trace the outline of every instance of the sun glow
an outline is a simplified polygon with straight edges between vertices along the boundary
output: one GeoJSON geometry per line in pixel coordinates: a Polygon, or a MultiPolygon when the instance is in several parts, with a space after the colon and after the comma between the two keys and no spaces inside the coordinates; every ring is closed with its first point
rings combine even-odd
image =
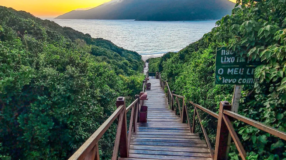
{"type": "Polygon", "coordinates": [[[1,0],[0,3],[1,6],[11,7],[17,10],[21,10],[29,12],[36,16],[42,17],[46,16],[47,17],[55,17],[57,16],[73,10],[80,9],[80,10],[85,9],[89,9],[100,5],[106,2],[111,1],[109,0],[1,0]]]}
{"type": "Polygon", "coordinates": [[[236,3],[236,0],[228,0],[234,3],[236,3]]]}
{"type": "MultiPolygon", "coordinates": [[[[100,5],[111,0],[1,0],[0,3],[1,6],[11,7],[17,10],[21,10],[29,12],[36,16],[43,17],[55,17],[73,10],[78,10],[89,9],[100,5]]],[[[235,0],[228,0],[235,3],[237,1],[235,0]]]]}

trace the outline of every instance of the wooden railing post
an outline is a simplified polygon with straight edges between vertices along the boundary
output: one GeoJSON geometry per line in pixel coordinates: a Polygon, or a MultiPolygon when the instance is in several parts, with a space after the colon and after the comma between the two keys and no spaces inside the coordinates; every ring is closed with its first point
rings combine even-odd
{"type": "Polygon", "coordinates": [[[226,110],[231,110],[231,106],[229,102],[225,101],[221,101],[223,102],[220,102],[219,114],[217,127],[216,142],[215,147],[215,151],[214,160],[226,160],[227,158],[227,147],[228,141],[229,131],[225,122],[223,119],[223,115],[224,115],[223,111],[226,110]]]}
{"type": "Polygon", "coordinates": [[[135,95],[135,98],[138,99],[137,103],[135,105],[135,111],[136,115],[135,113],[134,124],[134,132],[136,133],[137,132],[136,123],[139,122],[139,115],[138,117],[140,110],[139,111],[140,107],[139,109],[140,105],[140,100],[139,95],[135,95]]]}
{"type": "Polygon", "coordinates": [[[182,109],[182,113],[181,117],[182,123],[186,123],[187,117],[187,113],[188,115],[186,108],[187,107],[185,103],[184,105],[184,98],[183,100],[182,109]]]}
{"type": "Polygon", "coordinates": [[[196,110],[196,106],[194,106],[193,120],[192,126],[191,129],[191,133],[195,133],[195,125],[197,124],[195,124],[196,110]]]}
{"type": "Polygon", "coordinates": [[[145,80],[143,80],[143,86],[142,91],[145,92],[145,80]]]}
{"type": "MultiPolygon", "coordinates": [[[[169,95],[170,97],[169,92],[168,90],[167,93],[167,98],[168,102],[167,100],[169,106],[170,101],[168,100],[170,100],[169,95]]],[[[165,82],[165,86],[166,86],[168,82],[166,80],[165,82]]],[[[164,88],[165,88],[165,87],[164,86],[164,88]]]]}
{"type": "Polygon", "coordinates": [[[98,147],[98,143],[96,143],[96,144],[90,152],[85,156],[84,160],[100,160],[100,157],[98,147]]]}
{"type": "MultiPolygon", "coordinates": [[[[174,109],[176,111],[174,105],[174,100],[173,95],[175,92],[176,91],[172,91],[171,94],[171,108],[174,112],[174,109]]],[[[176,114],[176,112],[174,113],[176,114]]]]}
{"type": "Polygon", "coordinates": [[[156,79],[159,79],[159,74],[160,73],[156,72],[156,79]]]}
{"type": "Polygon", "coordinates": [[[117,158],[118,151],[118,147],[119,147],[120,157],[125,158],[129,157],[128,145],[127,132],[127,126],[126,111],[125,98],[123,97],[118,97],[116,102],[116,106],[118,107],[122,105],[124,106],[124,109],[121,114],[120,114],[118,123],[116,136],[114,148],[112,160],[116,160],[117,158]]]}

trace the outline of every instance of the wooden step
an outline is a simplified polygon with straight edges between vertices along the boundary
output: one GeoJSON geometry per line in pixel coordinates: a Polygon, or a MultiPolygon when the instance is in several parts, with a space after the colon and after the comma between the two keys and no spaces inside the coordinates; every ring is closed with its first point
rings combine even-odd
{"type": "Polygon", "coordinates": [[[151,90],[147,91],[148,99],[150,100],[144,101],[144,105],[148,106],[147,123],[137,123],[136,126],[137,132],[133,134],[131,138],[129,154],[129,158],[119,158],[119,160],[187,160],[211,160],[210,150],[207,147],[206,143],[199,138],[198,134],[190,133],[190,127],[186,124],[181,122],[181,118],[177,115],[175,115],[175,112],[169,109],[168,103],[164,92],[162,88],[161,90],[160,84],[158,79],[153,79],[148,81],[151,85],[151,90]]]}

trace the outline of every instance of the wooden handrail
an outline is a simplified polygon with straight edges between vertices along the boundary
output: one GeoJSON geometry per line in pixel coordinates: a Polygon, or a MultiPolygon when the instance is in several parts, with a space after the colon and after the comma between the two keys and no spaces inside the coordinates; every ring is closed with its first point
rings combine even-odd
{"type": "Polygon", "coordinates": [[[176,100],[177,106],[179,110],[179,117],[180,115],[180,118],[182,113],[181,108],[178,97],[176,97],[176,100]]]}
{"type": "Polygon", "coordinates": [[[123,105],[119,107],[118,107],[108,119],[92,134],[88,139],[69,159],[70,160],[83,160],[86,156],[94,147],[98,142],[99,140],[111,125],[114,121],[114,120],[118,118],[118,117],[124,110],[123,111],[124,107],[123,105]]]}
{"type": "Polygon", "coordinates": [[[218,114],[211,111],[199,105],[194,103],[195,102],[189,101],[189,103],[193,105],[206,113],[207,113],[217,119],[218,119],[219,115],[218,114]]]}
{"type": "MultiPolygon", "coordinates": [[[[126,134],[126,133],[124,134],[123,132],[126,132],[126,124],[125,125],[126,121],[126,115],[124,111],[124,114],[120,114],[118,122],[117,132],[116,133],[116,137],[114,145],[113,153],[112,158],[112,160],[117,160],[119,145],[120,145],[120,141],[125,141],[125,144],[123,145],[127,145],[126,143],[126,137],[125,138],[125,139],[121,137],[124,136],[126,136],[126,134]]],[[[124,149],[126,153],[122,153],[126,155],[123,157],[128,157],[128,151],[125,150],[127,149],[124,149]]],[[[126,148],[126,147],[127,146],[123,147],[126,148]]],[[[121,149],[122,151],[122,148],[121,149]]],[[[121,152],[120,153],[121,155],[121,152]]]]}
{"type": "Polygon", "coordinates": [[[211,144],[208,137],[207,133],[203,125],[202,125],[200,116],[198,110],[195,110],[200,124],[201,128],[203,132],[203,134],[205,138],[207,145],[210,150],[210,151],[212,158],[214,158],[214,154],[213,150],[211,146],[211,144]]]}
{"type": "Polygon", "coordinates": [[[173,96],[175,96],[179,98],[184,98],[184,96],[180,96],[180,95],[173,94],[173,96]]]}
{"type": "Polygon", "coordinates": [[[169,86],[167,82],[166,83],[168,90],[169,94],[172,95],[172,93],[169,86]]]}
{"type": "Polygon", "coordinates": [[[245,160],[246,160],[245,157],[246,157],[246,153],[243,146],[242,145],[233,127],[231,122],[227,116],[223,115],[223,119],[225,122],[227,127],[234,142],[239,152],[242,159],[245,160]]]}
{"type": "Polygon", "coordinates": [[[138,101],[138,99],[134,100],[126,109],[126,112],[128,112],[131,108],[135,107],[134,106],[138,101]]]}
{"type": "MultiPolygon", "coordinates": [[[[116,136],[113,152],[112,160],[116,160],[118,155],[118,149],[121,157],[129,157],[129,149],[131,138],[133,132],[136,132],[136,128],[135,124],[138,120],[138,112],[141,107],[143,104],[143,100],[139,100],[139,95],[136,95],[136,99],[126,108],[125,103],[125,98],[123,97],[119,97],[116,102],[117,108],[112,114],[82,145],[69,159],[70,160],[84,160],[82,159],[91,160],[99,160],[98,141],[109,128],[114,121],[119,118],[117,127],[117,131],[116,136]],[[127,135],[127,124],[126,113],[132,109],[131,114],[130,120],[129,131],[127,135]]],[[[142,90],[144,93],[145,89],[145,79],[143,82],[143,86],[142,90]]]]}
{"type": "MultiPolygon", "coordinates": [[[[170,89],[168,82],[161,79],[160,75],[160,83],[162,88],[164,88],[164,82],[168,88],[168,96],[171,96],[171,104],[175,101],[178,103],[179,111],[180,107],[178,101],[178,97],[183,99],[182,109],[180,112],[180,116],[184,124],[187,118],[190,129],[193,134],[195,131],[195,125],[196,121],[195,117],[197,117],[204,135],[207,145],[211,152],[211,154],[214,160],[226,159],[227,155],[226,153],[227,151],[226,146],[227,148],[227,138],[229,134],[234,142],[237,148],[242,159],[245,160],[246,158],[246,153],[234,129],[231,120],[236,119],[254,127],[255,127],[272,135],[282,139],[286,141],[286,133],[273,128],[259,122],[238,114],[230,111],[231,105],[227,102],[220,102],[220,115],[191,101],[188,102],[194,106],[193,123],[191,127],[190,126],[187,107],[184,101],[184,96],[173,94],[170,89]],[[215,149],[215,154],[211,148],[210,142],[205,129],[201,122],[201,118],[199,114],[198,109],[219,120],[218,121],[217,131],[215,149]],[[172,97],[176,97],[176,101],[172,97]],[[230,120],[229,117],[233,118],[230,120]]],[[[172,108],[173,110],[173,105],[172,108]]]]}
{"type": "Polygon", "coordinates": [[[278,137],[286,141],[286,133],[273,128],[263,124],[259,122],[248,118],[233,112],[224,110],[224,114],[228,116],[243,122],[248,124],[261,130],[278,137]]]}

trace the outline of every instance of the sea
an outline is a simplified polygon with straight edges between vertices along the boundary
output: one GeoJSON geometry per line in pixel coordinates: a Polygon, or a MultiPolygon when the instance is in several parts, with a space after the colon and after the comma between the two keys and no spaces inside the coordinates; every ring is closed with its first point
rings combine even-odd
{"type": "Polygon", "coordinates": [[[215,26],[216,20],[196,21],[146,21],[124,20],[89,20],[67,19],[53,19],[49,18],[49,20],[53,21],[62,26],[70,27],[81,32],[90,34],[94,38],[101,38],[109,40],[118,46],[122,47],[126,49],[138,52],[142,56],[143,60],[153,57],[158,57],[168,52],[177,52],[184,48],[190,44],[202,38],[204,34],[210,32],[215,26]]]}

